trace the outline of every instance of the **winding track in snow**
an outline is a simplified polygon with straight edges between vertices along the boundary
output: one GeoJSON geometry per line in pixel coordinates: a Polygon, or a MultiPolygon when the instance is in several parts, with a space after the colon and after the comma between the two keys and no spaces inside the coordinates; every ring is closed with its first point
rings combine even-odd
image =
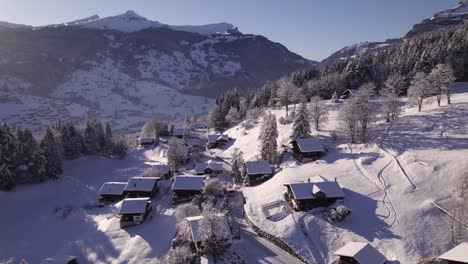
{"type": "Polygon", "coordinates": [[[378,178],[382,186],[385,195],[384,196],[382,200],[382,202],[389,212],[389,216],[386,218],[393,218],[392,222],[389,225],[389,227],[393,227],[397,219],[397,213],[394,204],[391,199],[388,193],[388,189],[387,185],[386,180],[383,173],[388,166],[393,162],[391,161],[385,165],[379,172],[378,174],[378,178]],[[390,205],[391,206],[387,206],[386,199],[390,205]]]}

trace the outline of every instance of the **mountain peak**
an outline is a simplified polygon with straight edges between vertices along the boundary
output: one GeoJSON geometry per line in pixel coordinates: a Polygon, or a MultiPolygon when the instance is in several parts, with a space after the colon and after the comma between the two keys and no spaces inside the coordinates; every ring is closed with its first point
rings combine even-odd
{"type": "Polygon", "coordinates": [[[438,13],[434,15],[431,19],[440,18],[446,18],[462,16],[468,15],[468,0],[460,0],[460,1],[454,8],[444,11],[438,13]]]}
{"type": "Polygon", "coordinates": [[[148,20],[145,17],[141,16],[134,11],[133,10],[129,10],[127,11],[121,15],[120,16],[130,17],[132,18],[143,19],[148,20]]]}

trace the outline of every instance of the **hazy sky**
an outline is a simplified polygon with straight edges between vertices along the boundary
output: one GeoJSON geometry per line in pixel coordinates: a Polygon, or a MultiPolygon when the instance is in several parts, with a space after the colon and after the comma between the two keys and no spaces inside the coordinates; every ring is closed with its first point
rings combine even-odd
{"type": "Polygon", "coordinates": [[[172,25],[189,24],[194,25],[219,22],[229,22],[235,24],[243,32],[263,35],[273,41],[282,43],[289,49],[309,59],[320,60],[345,46],[364,41],[378,41],[402,36],[415,24],[437,12],[453,7],[459,0],[287,0],[164,0],[24,0],[0,0],[0,21],[32,25],[36,26],[70,21],[96,14],[102,17],[119,14],[131,9],[149,19],[172,25]]]}

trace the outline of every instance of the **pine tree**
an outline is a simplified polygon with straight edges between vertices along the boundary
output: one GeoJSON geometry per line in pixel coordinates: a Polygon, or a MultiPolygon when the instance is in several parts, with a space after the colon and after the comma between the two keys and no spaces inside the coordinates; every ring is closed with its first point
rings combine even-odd
{"type": "Polygon", "coordinates": [[[128,147],[126,143],[125,138],[122,136],[121,138],[116,141],[118,142],[113,143],[113,147],[112,154],[116,156],[119,159],[123,159],[126,157],[128,149],[128,147]]]}
{"type": "Polygon", "coordinates": [[[44,162],[44,176],[55,179],[59,177],[63,172],[62,164],[62,160],[56,141],[52,132],[50,128],[47,128],[45,135],[40,143],[41,157],[44,162]]]}
{"type": "Polygon", "coordinates": [[[10,190],[15,187],[16,183],[15,162],[17,148],[15,145],[15,140],[10,128],[8,125],[4,124],[0,129],[0,189],[10,190]]]}
{"type": "Polygon", "coordinates": [[[276,118],[273,114],[269,114],[269,115],[265,117],[262,125],[261,134],[259,135],[260,145],[260,154],[263,159],[268,161],[273,164],[276,163],[277,155],[277,142],[278,134],[276,118]]]}
{"type": "Polygon", "coordinates": [[[243,155],[242,151],[238,151],[238,149],[236,149],[232,154],[231,174],[233,178],[236,183],[241,184],[243,181],[243,176],[242,169],[244,165],[243,155]]]}
{"type": "Polygon", "coordinates": [[[307,104],[303,101],[300,105],[298,112],[294,120],[293,125],[293,130],[290,138],[292,141],[298,139],[308,137],[310,134],[311,128],[309,118],[309,112],[307,104]]]}
{"type": "Polygon", "coordinates": [[[106,123],[105,134],[105,153],[108,154],[112,154],[113,152],[114,145],[113,140],[113,136],[112,129],[109,123],[106,123]]]}
{"type": "Polygon", "coordinates": [[[85,154],[90,155],[94,154],[98,151],[97,140],[97,135],[95,129],[95,123],[93,119],[87,121],[86,126],[84,133],[83,140],[83,150],[85,154]]]}
{"type": "Polygon", "coordinates": [[[27,129],[16,128],[16,140],[18,143],[18,152],[16,160],[18,161],[15,167],[18,174],[22,179],[22,181],[28,182],[35,179],[39,179],[41,175],[42,171],[42,165],[40,155],[40,150],[38,145],[31,132],[27,129]]]}
{"type": "Polygon", "coordinates": [[[217,103],[214,107],[210,112],[208,116],[208,123],[209,127],[214,129],[216,132],[221,133],[227,126],[226,115],[228,114],[224,110],[222,103],[217,103]]]}

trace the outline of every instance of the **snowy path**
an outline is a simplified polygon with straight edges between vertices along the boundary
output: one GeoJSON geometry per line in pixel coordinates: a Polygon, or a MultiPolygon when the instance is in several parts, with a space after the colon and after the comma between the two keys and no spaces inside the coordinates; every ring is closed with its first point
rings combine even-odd
{"type": "Polygon", "coordinates": [[[389,162],[380,170],[378,174],[378,178],[382,186],[383,190],[385,194],[382,200],[383,205],[386,207],[389,212],[387,219],[392,219],[390,224],[389,222],[389,228],[393,227],[397,219],[397,213],[394,205],[388,193],[388,189],[387,185],[386,180],[383,173],[385,170],[392,162],[389,162]],[[387,201],[388,203],[390,205],[387,205],[387,201]]]}

